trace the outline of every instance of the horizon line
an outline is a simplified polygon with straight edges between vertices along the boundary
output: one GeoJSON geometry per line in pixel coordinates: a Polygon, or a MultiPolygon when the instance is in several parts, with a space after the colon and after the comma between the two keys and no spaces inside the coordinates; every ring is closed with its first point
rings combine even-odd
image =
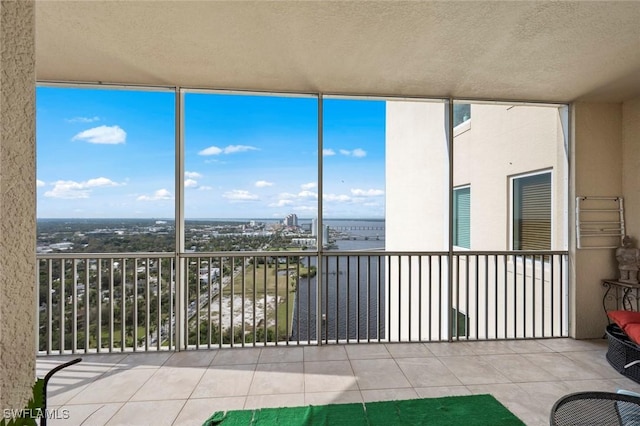
{"type": "MultiPolygon", "coordinates": [[[[174,218],[150,217],[112,217],[108,218],[100,217],[37,217],[36,220],[159,220],[176,222],[174,218]]],[[[277,220],[284,220],[284,218],[267,218],[263,217],[249,218],[233,218],[229,217],[227,218],[186,218],[183,220],[199,220],[222,221],[241,221],[270,220],[268,221],[277,220]]],[[[386,220],[386,217],[327,217],[322,220],[386,220]]],[[[313,220],[316,218],[306,217],[299,217],[298,220],[313,220]]]]}

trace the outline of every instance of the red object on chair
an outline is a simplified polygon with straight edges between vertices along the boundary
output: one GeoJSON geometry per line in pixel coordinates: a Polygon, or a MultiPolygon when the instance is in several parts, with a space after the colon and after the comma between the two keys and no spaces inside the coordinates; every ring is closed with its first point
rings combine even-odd
{"type": "Polygon", "coordinates": [[[640,323],[629,323],[624,330],[625,334],[635,343],[639,345],[640,345],[640,323]]]}
{"type": "Polygon", "coordinates": [[[622,329],[626,332],[626,327],[630,324],[640,324],[640,312],[621,310],[617,310],[615,311],[610,311],[607,313],[608,317],[622,329]]]}

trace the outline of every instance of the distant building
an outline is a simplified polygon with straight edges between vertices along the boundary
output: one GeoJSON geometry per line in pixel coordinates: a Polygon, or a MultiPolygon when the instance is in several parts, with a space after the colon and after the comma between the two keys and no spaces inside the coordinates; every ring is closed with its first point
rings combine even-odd
{"type": "Polygon", "coordinates": [[[56,243],[52,244],[49,246],[51,249],[60,250],[69,250],[73,248],[73,243],[69,242],[65,242],[61,243],[56,243]]]}
{"type": "Polygon", "coordinates": [[[314,237],[312,238],[292,238],[292,244],[300,246],[315,247],[317,243],[316,238],[314,237]]]}
{"type": "Polygon", "coordinates": [[[290,214],[286,216],[283,222],[284,225],[290,227],[297,227],[298,225],[298,219],[296,214],[290,214]]]}
{"type": "Polygon", "coordinates": [[[199,273],[199,278],[201,282],[207,282],[210,280],[214,280],[219,278],[220,276],[220,268],[210,268],[204,267],[206,268],[200,268],[199,273]]]}
{"type": "MultiPolygon", "coordinates": [[[[313,237],[317,238],[318,236],[318,221],[317,217],[312,219],[311,229],[311,233],[313,237]]],[[[329,226],[327,225],[323,225],[323,232],[322,237],[323,241],[323,245],[326,246],[329,240],[329,226]]]]}
{"type": "Polygon", "coordinates": [[[329,226],[327,225],[323,225],[323,232],[322,236],[323,240],[322,239],[323,246],[327,247],[329,240],[329,226]]]}

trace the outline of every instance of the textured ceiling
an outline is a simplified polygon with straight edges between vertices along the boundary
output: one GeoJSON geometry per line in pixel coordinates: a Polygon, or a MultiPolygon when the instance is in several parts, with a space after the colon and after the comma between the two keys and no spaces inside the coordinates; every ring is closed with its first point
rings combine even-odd
{"type": "Polygon", "coordinates": [[[555,101],[566,102],[575,100],[622,101],[640,96],[640,2],[453,2],[292,2],[195,2],[177,1],[36,1],[36,54],[37,78],[41,81],[71,81],[281,91],[555,101]]]}

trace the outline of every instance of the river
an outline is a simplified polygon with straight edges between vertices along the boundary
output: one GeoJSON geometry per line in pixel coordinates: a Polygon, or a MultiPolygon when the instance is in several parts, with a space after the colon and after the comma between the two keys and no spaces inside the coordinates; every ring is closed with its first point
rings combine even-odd
{"type": "MultiPolygon", "coordinates": [[[[384,309],[385,292],[384,283],[384,257],[373,256],[351,256],[329,257],[323,266],[322,283],[322,318],[321,339],[331,341],[349,339],[373,339],[384,338],[384,309]]],[[[331,228],[340,230],[341,239],[336,240],[337,250],[342,251],[384,251],[384,220],[326,220],[323,222],[331,228]]],[[[317,306],[317,276],[309,279],[302,278],[299,280],[294,310],[292,339],[301,341],[316,340],[317,306]]],[[[315,266],[316,258],[312,257],[311,264],[315,266]]]]}

